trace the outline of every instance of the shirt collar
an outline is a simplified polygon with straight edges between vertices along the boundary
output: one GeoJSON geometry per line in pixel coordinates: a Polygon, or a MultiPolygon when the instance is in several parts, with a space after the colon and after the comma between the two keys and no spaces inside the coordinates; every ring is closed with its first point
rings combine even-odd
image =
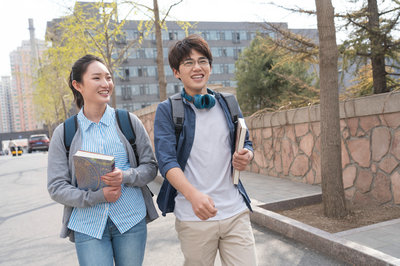
{"type": "MultiPolygon", "coordinates": [[[[100,125],[100,123],[108,127],[109,126],[111,125],[113,121],[113,117],[114,109],[108,105],[107,104],[106,109],[102,117],[99,122],[100,125]]],[[[84,131],[88,130],[88,129],[92,124],[96,124],[95,123],[89,120],[83,113],[83,111],[84,107],[83,106],[78,114],[78,119],[81,123],[82,129],[84,131]]]]}

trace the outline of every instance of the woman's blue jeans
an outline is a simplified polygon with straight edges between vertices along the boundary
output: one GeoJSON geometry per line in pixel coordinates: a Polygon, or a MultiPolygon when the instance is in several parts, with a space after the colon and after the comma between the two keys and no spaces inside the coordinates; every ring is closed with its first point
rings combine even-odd
{"type": "Polygon", "coordinates": [[[145,219],[144,219],[125,233],[121,234],[113,223],[109,217],[104,231],[102,239],[97,239],[82,233],[74,232],[75,236],[75,245],[80,266],[90,266],[94,265],[101,266],[112,266],[115,259],[115,266],[128,266],[126,265],[138,266],[142,265],[144,257],[147,235],[147,228],[145,219]]]}

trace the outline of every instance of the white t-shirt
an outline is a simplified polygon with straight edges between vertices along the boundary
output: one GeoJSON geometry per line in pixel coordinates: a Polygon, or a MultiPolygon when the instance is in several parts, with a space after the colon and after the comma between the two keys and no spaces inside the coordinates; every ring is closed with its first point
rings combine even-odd
{"type": "MultiPolygon", "coordinates": [[[[193,144],[190,155],[187,162],[184,173],[189,182],[200,191],[210,196],[214,201],[217,212],[216,216],[208,220],[222,220],[233,216],[243,211],[247,208],[242,196],[232,182],[231,173],[231,147],[229,137],[229,131],[224,112],[217,101],[215,105],[212,109],[198,109],[191,104],[196,116],[195,135],[193,144]]],[[[179,220],[184,221],[201,221],[194,213],[191,204],[179,191],[175,199],[175,206],[174,213],[179,220]]]]}

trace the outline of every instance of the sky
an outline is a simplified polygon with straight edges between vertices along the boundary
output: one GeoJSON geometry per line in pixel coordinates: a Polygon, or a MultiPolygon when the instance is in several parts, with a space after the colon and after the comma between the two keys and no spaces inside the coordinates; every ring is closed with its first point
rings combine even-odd
{"type": "MultiPolygon", "coordinates": [[[[173,18],[185,21],[241,21],[258,22],[262,21],[275,22],[287,22],[290,28],[316,28],[316,16],[301,15],[291,12],[286,11],[270,4],[271,0],[183,0],[183,2],[173,8],[170,14],[173,18]]],[[[32,17],[34,24],[36,38],[44,40],[47,21],[66,15],[69,8],[73,7],[75,0],[3,0],[1,4],[2,14],[0,17],[0,30],[2,38],[0,44],[0,76],[10,75],[10,69],[9,54],[20,46],[23,40],[29,40],[28,19],[32,17]]],[[[315,0],[276,0],[275,2],[282,6],[293,7],[298,6],[305,9],[315,9],[315,0]]],[[[166,8],[168,3],[174,3],[178,0],[158,0],[160,9],[166,8]]],[[[142,2],[152,6],[152,0],[141,0],[142,2]]],[[[335,0],[339,2],[344,0],[335,0]]]]}

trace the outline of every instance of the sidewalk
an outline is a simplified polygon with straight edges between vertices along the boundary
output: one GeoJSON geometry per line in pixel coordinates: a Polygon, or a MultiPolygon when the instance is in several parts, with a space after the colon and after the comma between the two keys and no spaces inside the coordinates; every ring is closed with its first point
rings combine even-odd
{"type": "Polygon", "coordinates": [[[245,187],[248,194],[252,200],[253,212],[250,217],[254,223],[259,224],[277,232],[301,242],[311,247],[326,253],[336,258],[340,258],[347,262],[357,265],[400,265],[400,219],[393,220],[333,234],[315,228],[278,214],[272,211],[279,204],[290,205],[294,208],[299,198],[310,203],[320,201],[321,195],[321,187],[295,182],[289,180],[257,174],[249,172],[241,172],[241,180],[245,187]],[[265,209],[267,204],[269,210],[265,209]]]}

